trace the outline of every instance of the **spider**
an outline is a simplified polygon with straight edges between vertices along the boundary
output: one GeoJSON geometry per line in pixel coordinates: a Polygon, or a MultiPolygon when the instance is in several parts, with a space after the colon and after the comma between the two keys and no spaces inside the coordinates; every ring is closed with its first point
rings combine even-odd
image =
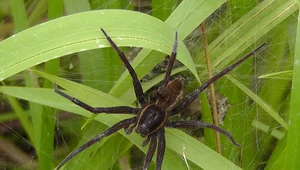
{"type": "Polygon", "coordinates": [[[157,147],[156,170],[160,170],[161,168],[164,156],[166,144],[165,133],[165,127],[172,128],[210,128],[228,137],[234,145],[240,146],[233,137],[231,133],[213,124],[204,122],[191,120],[181,121],[169,121],[168,118],[178,114],[194,100],[211,84],[232,70],[245,60],[254,54],[265,45],[265,43],[261,45],[253,51],[248,54],[220,72],[216,74],[208,80],[186,97],[179,103],[177,101],[183,89],[183,81],[180,77],[170,81],[170,77],[173,65],[175,61],[177,52],[178,40],[177,31],[175,34],[175,40],[165,76],[161,84],[157,90],[154,100],[146,101],[142,87],[136,73],[125,56],[105,31],[101,28],[102,32],[112,47],[117,53],[131,75],[136,97],[141,107],[139,108],[135,108],[127,106],[105,107],[93,107],[77,99],[66,94],[58,89],[54,82],[54,88],[55,92],[79,106],[89,111],[94,114],[104,113],[109,114],[133,114],[133,117],[121,121],[108,128],[103,132],[95,136],[89,141],[73,151],[58,165],[57,169],[59,169],[72,158],[90,146],[101,140],[103,138],[111,135],[123,128],[127,134],[130,134],[134,129],[141,137],[146,138],[142,144],[143,147],[149,144],[149,149],[143,162],[142,169],[147,170],[157,147]]]}

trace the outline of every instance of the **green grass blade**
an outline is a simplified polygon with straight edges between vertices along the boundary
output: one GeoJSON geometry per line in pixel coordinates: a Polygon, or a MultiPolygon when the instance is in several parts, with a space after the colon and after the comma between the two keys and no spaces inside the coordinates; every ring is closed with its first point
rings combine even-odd
{"type": "Polygon", "coordinates": [[[176,8],[165,22],[169,25],[175,30],[178,30],[180,34],[179,35],[179,39],[183,39],[186,37],[198,26],[207,18],[214,12],[223,4],[227,1],[223,0],[217,0],[213,1],[207,0],[186,0],[181,2],[179,6],[176,8]]]}
{"type": "Polygon", "coordinates": [[[260,106],[275,120],[283,127],[284,127],[287,131],[289,127],[287,123],[280,117],[276,111],[275,111],[266,103],[258,96],[245,86],[241,83],[235,79],[231,76],[230,75],[226,75],[226,77],[236,85],[244,92],[250,97],[260,106]]]}
{"type": "MultiPolygon", "coordinates": [[[[26,12],[25,5],[23,0],[19,0],[21,1],[11,1],[12,13],[12,14],[14,20],[15,28],[15,32],[17,32],[21,31],[25,29],[29,26],[26,12]]],[[[10,104],[13,109],[24,127],[25,130],[29,137],[30,141],[34,143],[36,142],[35,138],[35,134],[33,132],[33,126],[29,118],[25,113],[21,105],[18,100],[10,96],[7,98],[10,104]]]]}
{"type": "MultiPolygon", "coordinates": [[[[54,138],[55,128],[56,110],[52,108],[45,106],[41,106],[43,107],[39,110],[43,110],[38,114],[32,114],[32,118],[36,140],[35,146],[39,161],[38,163],[39,169],[46,169],[50,170],[53,169],[53,157],[48,155],[53,155],[54,147],[54,138]]],[[[63,0],[50,0],[48,3],[48,19],[53,19],[63,15],[63,0]]],[[[55,59],[45,63],[44,71],[48,73],[56,75],[58,72],[59,63],[59,59],[55,59]]],[[[50,88],[53,86],[51,81],[44,80],[43,88],[50,88]]],[[[35,8],[36,11],[39,8],[35,8]]],[[[38,6],[41,7],[43,6],[38,6]]]]}
{"type": "MultiPolygon", "coordinates": [[[[300,124],[299,113],[300,107],[299,103],[300,85],[300,68],[299,64],[300,58],[300,49],[298,48],[300,45],[300,23],[298,19],[297,22],[297,32],[296,37],[295,52],[294,56],[293,75],[292,83],[291,98],[290,104],[289,123],[289,131],[288,133],[286,147],[287,145],[287,153],[289,154],[285,154],[285,159],[284,168],[287,169],[297,169],[300,165],[299,159],[300,157],[300,152],[298,148],[300,140],[299,132],[300,124]]],[[[299,12],[298,14],[298,18],[300,16],[299,12]]]]}
{"type": "Polygon", "coordinates": [[[9,96],[7,96],[7,98],[14,111],[18,117],[18,118],[21,122],[26,132],[27,133],[30,140],[30,141],[34,143],[35,140],[33,131],[33,127],[29,117],[28,118],[28,114],[26,114],[20,104],[16,98],[9,96]]]}
{"type": "Polygon", "coordinates": [[[265,169],[266,170],[282,170],[285,164],[285,159],[287,154],[288,156],[287,145],[286,147],[287,141],[287,134],[285,137],[276,144],[276,147],[274,151],[273,150],[272,157],[268,160],[268,163],[265,169]],[[275,156],[273,156],[273,155],[277,155],[275,156]]]}
{"type": "Polygon", "coordinates": [[[282,71],[266,74],[262,75],[257,78],[261,78],[276,79],[287,80],[291,80],[292,78],[292,76],[293,70],[285,70],[287,71],[282,71]]]}
{"type": "Polygon", "coordinates": [[[72,14],[76,14],[77,13],[91,10],[89,1],[87,0],[75,1],[77,0],[64,0],[65,7],[66,11],[68,14],[68,15],[72,14]]]}
{"type": "Polygon", "coordinates": [[[214,67],[218,67],[222,68],[230,63],[234,59],[237,57],[252,44],[258,40],[268,32],[280,23],[298,9],[297,5],[292,1],[278,1],[266,0],[261,3],[255,8],[248,13],[235,23],[229,28],[221,35],[209,45],[209,50],[213,58],[218,57],[218,58],[213,60],[214,67]]]}
{"type": "MultiPolygon", "coordinates": [[[[43,62],[76,52],[99,48],[107,47],[110,46],[98,28],[103,27],[119,46],[137,46],[151,49],[161,51],[166,54],[170,53],[173,43],[174,35],[170,27],[169,27],[164,23],[150,16],[135,12],[120,10],[100,10],[98,11],[91,11],[59,18],[37,26],[15,35],[1,42],[0,47],[0,53],[2,66],[0,70],[0,80],[2,80],[25,69],[43,62]],[[124,23],[122,28],[119,27],[120,23],[124,23]],[[84,24],[84,29],[82,29],[82,24],[84,24]],[[106,17],[94,17],[97,16],[104,16],[106,17]],[[131,20],[131,18],[135,18],[135,20],[131,20]]],[[[180,43],[178,53],[179,57],[185,61],[184,57],[187,52],[183,47],[183,43],[180,43]]],[[[188,67],[192,69],[190,64],[188,67]]]]}
{"type": "Polygon", "coordinates": [[[179,2],[176,0],[152,0],[152,16],[153,16],[163,21],[165,21],[168,17],[173,11],[174,6],[179,2]]]}
{"type": "MultiPolygon", "coordinates": [[[[89,98],[90,96],[88,95],[97,96],[101,96],[104,98],[98,99],[91,103],[96,105],[99,104],[98,101],[101,101],[101,105],[105,106],[118,105],[125,105],[130,106],[131,104],[126,101],[122,101],[110,95],[97,90],[87,86],[65,79],[61,78],[42,72],[36,70],[32,70],[32,72],[33,72],[53,82],[54,82],[65,89],[68,89],[69,92],[74,94],[75,95],[74,97],[80,96],[84,98],[85,100],[89,98]]],[[[54,90],[52,87],[51,89],[54,91],[54,90]]],[[[91,115],[91,114],[92,113],[88,114],[91,115]]]]}
{"type": "Polygon", "coordinates": [[[29,22],[31,26],[34,25],[39,24],[42,19],[43,19],[44,15],[47,15],[48,3],[49,5],[48,0],[38,0],[33,3],[32,10],[29,17],[29,22]]]}
{"type": "MultiPolygon", "coordinates": [[[[166,152],[169,152],[168,148],[169,149],[173,150],[180,155],[185,154],[187,158],[198,166],[204,169],[239,169],[237,166],[226,159],[200,142],[194,139],[190,136],[178,130],[168,129],[167,130],[166,134],[167,138],[167,148],[166,152]]],[[[67,111],[81,115],[89,118],[90,113],[79,107],[75,105],[58,95],[53,92],[53,89],[28,88],[18,87],[0,87],[0,91],[5,94],[10,95],[27,100],[59,109],[67,111]],[[33,94],[39,94],[37,95],[31,95],[33,94]]],[[[101,116],[96,117],[95,120],[99,121],[109,126],[123,119],[131,117],[127,115],[113,115],[101,114],[101,116]]],[[[128,135],[123,131],[118,132],[127,138],[145,153],[147,148],[141,147],[142,138],[135,133],[128,135]]],[[[96,100],[99,101],[103,101],[105,107],[106,100],[105,102],[101,96],[93,96],[89,91],[85,91],[82,89],[81,91],[76,93],[76,94],[80,95],[82,100],[82,96],[91,103],[96,100]],[[84,97],[86,95],[83,95],[88,93],[88,97],[84,97]]],[[[164,164],[175,164],[182,161],[181,158],[177,158],[173,155],[169,155],[172,157],[164,157],[164,164]]],[[[117,98],[113,103],[122,103],[117,98]]],[[[186,169],[186,167],[182,167],[181,169],[186,169]]]]}
{"type": "Polygon", "coordinates": [[[64,1],[62,0],[49,0],[48,3],[48,18],[50,19],[54,19],[62,16],[64,11],[64,1]]]}
{"type": "MultiPolygon", "coordinates": [[[[260,3],[253,9],[232,25],[221,35],[212,42],[209,46],[210,55],[214,58],[213,61],[214,67],[219,67],[221,68],[229,64],[234,59],[244,53],[244,52],[251,44],[256,43],[255,46],[259,43],[259,39],[266,35],[269,31],[273,29],[298,9],[294,2],[281,0],[277,1],[266,0],[260,3]]],[[[236,159],[238,154],[241,152],[231,147],[226,147],[226,154],[239,165],[244,168],[250,168],[258,166],[256,163],[260,164],[259,159],[260,155],[257,154],[256,146],[253,145],[252,139],[251,135],[244,135],[253,130],[249,121],[255,118],[253,114],[255,109],[251,109],[251,112],[243,111],[245,107],[249,107],[248,103],[240,102],[247,100],[247,96],[242,96],[240,89],[233,90],[232,87],[230,91],[226,90],[231,94],[225,96],[230,96],[230,100],[234,101],[242,109],[234,108],[228,111],[232,114],[236,114],[231,117],[232,121],[227,121],[225,126],[229,128],[232,133],[236,136],[239,141],[245,141],[244,146],[253,146],[242,149],[242,159],[236,159]],[[251,150],[251,154],[244,151],[251,150]],[[245,120],[245,123],[242,123],[241,119],[245,120]],[[243,114],[236,116],[237,113],[243,114]],[[245,160],[246,158],[250,159],[245,160]]],[[[268,114],[272,113],[271,117],[273,117],[287,128],[287,125],[279,115],[272,109],[274,111],[267,111],[268,114]]],[[[265,41],[261,40],[261,43],[265,41]]],[[[262,108],[265,109],[269,108],[262,108]]]]}
{"type": "Polygon", "coordinates": [[[25,7],[24,0],[19,0],[15,1],[11,1],[12,12],[13,20],[14,18],[15,28],[16,28],[15,32],[19,32],[29,27],[29,25],[28,21],[25,7]]]}
{"type": "MultiPolygon", "coordinates": [[[[166,24],[170,25],[173,29],[178,31],[179,40],[181,41],[186,37],[202,22],[219,7],[226,1],[221,0],[217,1],[199,0],[201,1],[195,0],[187,0],[182,2],[174,11],[165,22],[166,24]]],[[[132,66],[136,71],[141,78],[148,73],[158,62],[162,60],[165,55],[161,55],[160,53],[151,51],[144,48],[135,59],[132,63],[132,66]]],[[[119,79],[111,90],[110,93],[115,96],[119,96],[123,95],[123,92],[128,90],[131,86],[131,79],[128,73],[126,71],[119,79]]],[[[182,63],[189,68],[189,69],[195,76],[199,80],[198,74],[195,69],[189,53],[187,53],[184,57],[188,59],[187,61],[182,60],[179,55],[177,58],[182,63]]],[[[125,99],[129,96],[122,96],[121,99],[125,99]]]]}

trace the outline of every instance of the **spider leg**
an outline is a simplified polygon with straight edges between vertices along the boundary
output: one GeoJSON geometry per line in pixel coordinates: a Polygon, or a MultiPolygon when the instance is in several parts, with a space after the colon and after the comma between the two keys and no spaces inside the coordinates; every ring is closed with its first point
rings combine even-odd
{"type": "Polygon", "coordinates": [[[150,146],[149,146],[147,154],[143,163],[143,165],[142,170],[148,170],[149,165],[154,155],[155,150],[157,146],[157,139],[156,135],[152,135],[150,141],[150,146]]]}
{"type": "Polygon", "coordinates": [[[163,160],[165,152],[166,143],[165,136],[165,132],[163,128],[161,132],[159,132],[158,137],[158,146],[157,153],[156,166],[156,170],[161,170],[163,160]]]}
{"type": "Polygon", "coordinates": [[[205,122],[197,121],[175,121],[171,122],[167,122],[169,123],[165,126],[172,128],[209,128],[222,134],[230,139],[234,145],[241,146],[240,144],[236,142],[231,133],[213,124],[205,122]]]}
{"type": "Polygon", "coordinates": [[[134,118],[125,119],[117,123],[103,132],[97,135],[90,140],[86,143],[81,146],[72,152],[58,165],[56,169],[58,170],[67,162],[72,158],[81,152],[86,149],[90,146],[99,141],[103,138],[107,136],[109,136],[114,133],[123,128],[132,124],[136,121],[136,117],[132,117],[134,118]]]}
{"type": "Polygon", "coordinates": [[[147,146],[150,141],[151,141],[152,137],[153,136],[149,136],[146,138],[147,139],[143,141],[142,145],[143,147],[147,146]]]}
{"type": "Polygon", "coordinates": [[[133,130],[136,126],[137,122],[132,125],[124,128],[126,134],[131,134],[133,130]]]}
{"type": "Polygon", "coordinates": [[[174,107],[171,111],[170,117],[179,113],[185,108],[189,105],[191,104],[191,102],[195,100],[199,95],[202,91],[203,91],[210,85],[223,76],[232,70],[237,66],[254,54],[263,47],[266,43],[264,43],[258,47],[253,51],[249,53],[245,56],[240,59],[231,65],[225,68],[221,71],[209,79],[198,88],[195,90],[188,96],[182,101],[182,103],[174,107]]]}
{"type": "Polygon", "coordinates": [[[170,77],[174,63],[176,59],[178,43],[178,33],[176,30],[175,35],[175,40],[173,46],[172,52],[170,58],[170,60],[169,60],[167,68],[166,73],[161,85],[160,86],[158,90],[160,94],[167,85],[170,79],[170,77]]]}
{"type": "Polygon", "coordinates": [[[135,114],[140,110],[137,108],[133,108],[128,106],[124,106],[108,107],[93,107],[75,98],[70,96],[63,92],[58,89],[56,83],[54,83],[54,88],[55,92],[62,96],[63,97],[69,100],[75,104],[95,114],[100,113],[124,113],[135,114]]]}
{"type": "Polygon", "coordinates": [[[143,90],[136,73],[132,67],[124,54],[117,46],[113,41],[107,34],[102,27],[101,30],[105,36],[107,40],[108,40],[112,47],[118,54],[120,58],[123,62],[126,67],[132,78],[133,83],[136,96],[137,99],[139,103],[143,106],[146,104],[145,98],[144,97],[143,90]]]}

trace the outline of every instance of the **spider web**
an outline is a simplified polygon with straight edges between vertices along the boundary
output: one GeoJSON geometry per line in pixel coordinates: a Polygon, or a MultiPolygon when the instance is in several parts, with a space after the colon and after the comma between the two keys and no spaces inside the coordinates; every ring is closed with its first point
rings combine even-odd
{"type": "MultiPolygon", "coordinates": [[[[222,151],[233,162],[241,166],[240,154],[251,154],[245,160],[249,159],[247,165],[243,165],[244,168],[252,168],[263,169],[279,141],[283,138],[285,132],[282,126],[275,121],[256,101],[239,88],[227,78],[222,78],[215,83],[215,90],[218,96],[219,103],[226,102],[218,106],[220,110],[225,110],[219,115],[225,129],[230,129],[238,141],[242,144],[242,148],[235,148],[228,139],[222,137],[221,143],[222,151]]],[[[268,42],[267,47],[229,74],[247,87],[255,94],[259,96],[265,103],[282,117],[287,118],[290,93],[290,78],[286,75],[281,75],[265,79],[258,79],[259,76],[292,69],[292,64],[295,30],[296,14],[291,14],[288,18],[266,33],[261,39],[240,55],[241,57],[258,46],[260,42],[268,42]]],[[[72,54],[62,57],[59,76],[75,81],[107,93],[125,70],[123,64],[113,50],[108,48],[81,52],[77,54],[72,54]]],[[[116,134],[90,148],[77,159],[71,163],[78,169],[97,169],[101,168],[114,169],[140,169],[144,155],[138,148],[120,134],[116,134]],[[86,162],[92,163],[86,167],[86,162]],[[85,160],[79,159],[86,156],[85,160]]],[[[79,129],[87,119],[59,110],[55,132],[54,162],[60,162],[62,155],[69,153],[79,145],[89,140],[93,136],[105,130],[107,126],[95,121],[89,124],[84,130],[79,129]]],[[[6,162],[3,166],[8,168],[13,167],[15,163],[26,168],[26,164],[32,164],[32,161],[36,161],[36,153],[16,115],[3,120],[1,135],[8,142],[3,144],[3,148],[8,147],[13,148],[13,152],[21,153],[14,159],[11,150],[0,149],[4,155],[0,158],[6,162]]],[[[82,3],[82,7],[78,9],[71,7],[73,1],[65,1],[65,15],[89,10],[84,5],[88,4],[92,10],[109,9],[120,9],[133,10],[153,15],[163,20],[177,7],[180,1],[170,0],[153,7],[152,3],[147,1],[128,1],[120,2],[116,0],[111,0],[103,2],[90,0],[82,3]]],[[[212,43],[219,35],[223,33],[234,23],[257,5],[253,1],[248,4],[243,4],[233,1],[215,11],[206,21],[206,29],[205,33],[208,37],[208,44],[212,43]]],[[[200,29],[196,28],[184,41],[195,61],[200,61],[199,76],[203,82],[207,79],[207,73],[203,56],[203,37],[200,29]]],[[[182,155],[174,154],[169,155],[164,159],[174,159],[179,157],[183,160],[178,169],[192,169],[197,166],[189,161],[185,153],[186,146],[182,146],[182,155]]],[[[200,86],[190,72],[186,71],[179,74],[185,78],[185,95],[200,86]]],[[[1,12],[5,14],[1,23],[12,30],[12,16],[5,6],[10,3],[3,1],[1,12]]],[[[177,118],[193,119],[197,120],[204,119],[208,116],[203,115],[199,104],[197,108],[190,108],[195,115],[187,115],[177,118]]],[[[8,79],[8,85],[27,86],[23,75],[16,75],[8,79]]],[[[166,62],[161,62],[159,66],[148,74],[149,79],[143,80],[146,82],[163,73],[166,62]]],[[[122,48],[129,60],[133,60],[141,49],[133,47],[122,48]]],[[[12,113],[10,105],[5,96],[1,95],[1,113],[12,113]]],[[[204,134],[208,131],[185,131],[200,141],[206,142],[204,134]]],[[[34,1],[25,1],[25,8],[32,11],[37,7],[34,1]]],[[[45,8],[37,14],[42,20],[46,20],[45,15],[47,8],[45,8]]],[[[20,105],[26,110],[31,106],[25,101],[19,101],[20,105]]],[[[216,144],[211,142],[210,147],[216,149],[216,144]]],[[[149,169],[155,169],[153,162],[149,169]]],[[[177,68],[182,67],[181,63],[177,63],[177,68]]],[[[5,35],[1,33],[1,39],[5,39],[5,35]]],[[[237,35],[237,41],[243,39],[237,35]]],[[[43,68],[42,64],[36,68],[43,68]]],[[[162,169],[170,169],[168,166],[162,169]]],[[[83,23],[82,29],[86,28],[83,23]]],[[[46,110],[51,109],[46,106],[46,110]]],[[[217,69],[212,71],[216,73],[217,69]]],[[[211,56],[215,58],[219,56],[211,56]]]]}

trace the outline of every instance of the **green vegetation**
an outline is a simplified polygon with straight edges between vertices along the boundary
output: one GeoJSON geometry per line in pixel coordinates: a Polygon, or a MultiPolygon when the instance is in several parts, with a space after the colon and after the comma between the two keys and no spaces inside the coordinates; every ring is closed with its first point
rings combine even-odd
{"type": "MultiPolygon", "coordinates": [[[[132,64],[140,79],[146,75],[171,52],[175,30],[179,35],[178,60],[184,65],[175,69],[173,73],[189,76],[190,84],[186,84],[187,88],[194,89],[207,79],[204,55],[203,40],[201,33],[200,24],[205,21],[209,55],[214,74],[266,41],[265,47],[231,73],[215,83],[215,90],[223,96],[227,97],[230,105],[222,127],[230,132],[243,147],[236,147],[226,137],[221,136],[222,155],[217,153],[214,133],[209,129],[204,129],[204,136],[197,138],[178,130],[168,129],[166,133],[167,147],[162,169],[295,169],[300,166],[300,142],[298,132],[300,128],[300,104],[298,99],[300,87],[300,48],[300,29],[298,25],[298,10],[300,3],[296,0],[266,0],[259,2],[252,0],[186,0],[182,1],[170,0],[153,0],[150,4],[126,0],[122,1],[86,0],[79,1],[71,0],[20,0],[16,1],[4,0],[0,2],[0,40],[0,79],[2,83],[0,87],[2,107],[0,117],[2,124],[10,130],[9,134],[1,133],[1,142],[3,148],[14,147],[17,151],[2,150],[8,158],[0,158],[0,165],[7,168],[22,169],[38,169],[51,170],[71,151],[108,127],[131,115],[97,115],[82,131],[81,128],[91,114],[54,93],[52,85],[54,81],[69,94],[94,106],[116,106],[121,105],[136,106],[135,98],[130,77],[119,58],[110,47],[99,28],[104,29],[132,60],[132,64]],[[144,47],[135,58],[129,53],[135,50],[129,47],[144,47]],[[12,121],[21,122],[22,128],[8,124],[12,121]]],[[[147,147],[141,147],[143,139],[136,134],[126,135],[123,130],[117,134],[106,138],[75,157],[65,167],[69,169],[126,169],[132,165],[139,166],[140,162],[131,151],[137,148],[146,153],[147,147]]],[[[210,106],[204,93],[200,97],[203,120],[211,122],[210,106]]],[[[163,79],[163,75],[158,75],[142,84],[145,91],[151,89],[163,79]]]]}

